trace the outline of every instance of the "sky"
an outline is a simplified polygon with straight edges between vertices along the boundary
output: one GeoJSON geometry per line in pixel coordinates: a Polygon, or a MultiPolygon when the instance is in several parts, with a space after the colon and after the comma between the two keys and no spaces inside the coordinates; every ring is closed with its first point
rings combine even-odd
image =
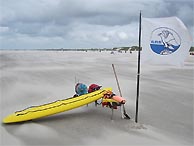
{"type": "Polygon", "coordinates": [[[192,37],[194,38],[194,0],[0,0],[0,49],[43,49],[66,48],[108,48],[138,45],[138,36],[139,14],[141,9],[142,16],[152,18],[176,16],[181,19],[188,29],[192,37]]]}

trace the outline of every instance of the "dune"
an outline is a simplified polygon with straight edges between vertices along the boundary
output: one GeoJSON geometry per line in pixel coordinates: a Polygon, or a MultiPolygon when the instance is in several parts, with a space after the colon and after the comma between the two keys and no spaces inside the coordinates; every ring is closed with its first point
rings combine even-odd
{"type": "Polygon", "coordinates": [[[39,105],[73,96],[75,92],[74,87],[76,82],[81,82],[87,85],[94,83],[107,87],[112,87],[115,94],[119,94],[111,64],[114,64],[121,88],[122,94],[126,101],[125,107],[131,118],[130,120],[122,119],[119,109],[114,111],[113,119],[111,121],[111,109],[107,108],[102,108],[101,106],[95,107],[94,103],[65,112],[51,116],[21,123],[11,124],[1,124],[1,137],[0,142],[2,146],[11,145],[29,146],[33,145],[121,145],[187,145],[191,146],[194,144],[193,139],[193,110],[194,84],[193,72],[194,60],[191,55],[186,59],[184,67],[180,67],[151,65],[141,65],[140,87],[139,110],[139,116],[138,123],[134,123],[135,115],[136,91],[137,53],[120,53],[110,54],[110,52],[100,52],[48,51],[0,51],[0,105],[1,109],[0,116],[2,121],[4,117],[14,112],[33,105],[39,105]]]}

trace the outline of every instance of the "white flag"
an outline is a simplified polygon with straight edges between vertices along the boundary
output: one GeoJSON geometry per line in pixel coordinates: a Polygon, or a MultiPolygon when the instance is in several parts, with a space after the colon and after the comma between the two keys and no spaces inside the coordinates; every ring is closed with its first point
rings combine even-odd
{"type": "Polygon", "coordinates": [[[186,27],[180,19],[176,17],[168,17],[164,18],[142,18],[142,52],[141,59],[142,63],[146,62],[150,63],[159,64],[168,64],[182,66],[184,63],[184,61],[188,55],[192,43],[192,39],[186,27]]]}

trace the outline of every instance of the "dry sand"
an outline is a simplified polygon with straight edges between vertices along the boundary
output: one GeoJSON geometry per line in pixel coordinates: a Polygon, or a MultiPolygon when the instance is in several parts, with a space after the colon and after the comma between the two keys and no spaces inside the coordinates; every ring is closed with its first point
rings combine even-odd
{"type": "Polygon", "coordinates": [[[107,108],[95,107],[93,103],[76,109],[55,115],[27,122],[15,124],[1,124],[1,137],[0,142],[2,146],[11,145],[72,145],[167,145],[193,145],[193,115],[194,79],[193,74],[194,68],[194,56],[188,56],[184,67],[180,68],[167,66],[141,65],[139,113],[139,123],[135,124],[134,120],[135,114],[136,90],[137,54],[123,53],[110,54],[110,52],[75,52],[35,51],[0,51],[0,94],[1,120],[9,114],[33,105],[38,105],[49,102],[70,97],[74,94],[74,90],[75,80],[87,84],[96,83],[106,87],[113,87],[113,91],[119,95],[111,65],[114,62],[120,84],[123,96],[128,100],[125,106],[128,113],[132,118],[131,120],[121,119],[120,110],[114,112],[113,120],[111,120],[111,110],[107,108]]]}

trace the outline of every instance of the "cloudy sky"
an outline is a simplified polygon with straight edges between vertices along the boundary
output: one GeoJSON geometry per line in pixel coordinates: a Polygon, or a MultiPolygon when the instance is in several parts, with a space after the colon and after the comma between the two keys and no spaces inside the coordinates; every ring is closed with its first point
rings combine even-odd
{"type": "Polygon", "coordinates": [[[33,49],[56,48],[110,48],[114,47],[138,45],[138,20],[140,9],[142,12],[142,17],[162,17],[177,16],[183,21],[189,30],[194,39],[194,0],[0,0],[0,49],[33,49]]]}

